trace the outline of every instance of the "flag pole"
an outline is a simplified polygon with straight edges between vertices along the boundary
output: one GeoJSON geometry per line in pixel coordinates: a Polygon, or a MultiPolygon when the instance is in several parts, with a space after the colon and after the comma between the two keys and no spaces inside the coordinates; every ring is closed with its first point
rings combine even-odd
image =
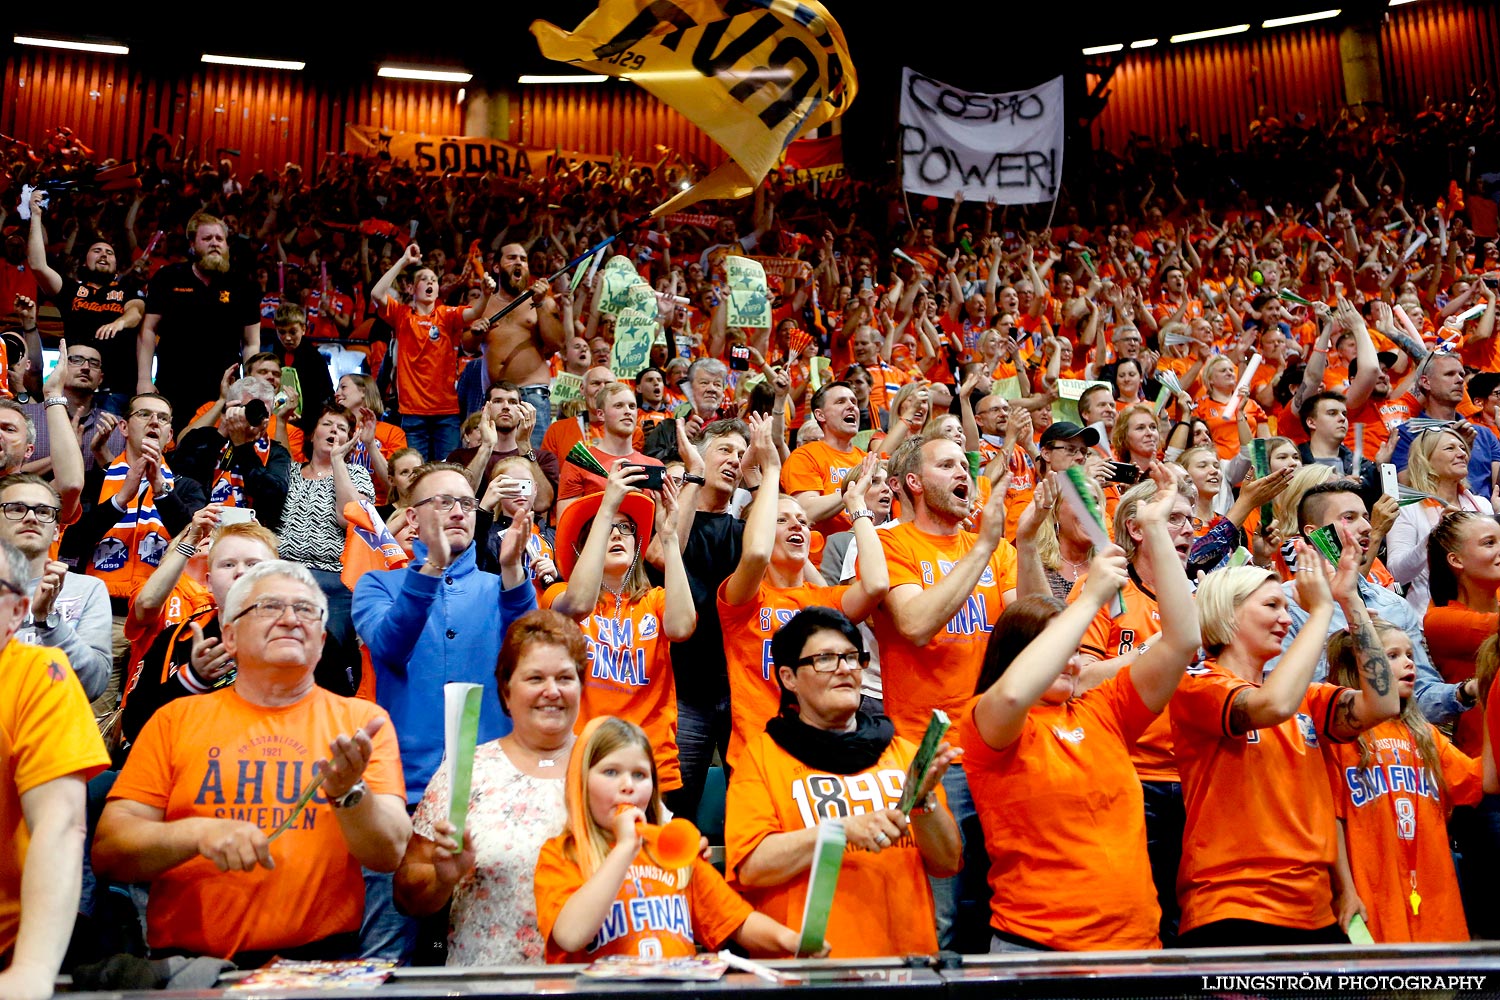
{"type": "MultiPolygon", "coordinates": [[[[650,220],[655,212],[648,212],[623,224],[620,230],[591,247],[556,271],[545,279],[548,284],[596,254],[601,253],[612,243],[627,232],[650,220]]],[[[496,314],[487,320],[491,326],[529,300],[533,297],[533,285],[516,297],[496,314]]]]}

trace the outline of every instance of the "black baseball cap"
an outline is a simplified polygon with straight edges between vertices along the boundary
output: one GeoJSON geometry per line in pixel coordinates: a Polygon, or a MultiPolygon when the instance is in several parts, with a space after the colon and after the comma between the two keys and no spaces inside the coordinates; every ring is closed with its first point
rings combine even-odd
{"type": "Polygon", "coordinates": [[[1074,438],[1082,438],[1084,444],[1088,447],[1096,447],[1099,442],[1099,433],[1095,427],[1084,427],[1069,421],[1055,421],[1043,431],[1040,441],[1040,447],[1045,447],[1060,441],[1070,440],[1074,438]]]}

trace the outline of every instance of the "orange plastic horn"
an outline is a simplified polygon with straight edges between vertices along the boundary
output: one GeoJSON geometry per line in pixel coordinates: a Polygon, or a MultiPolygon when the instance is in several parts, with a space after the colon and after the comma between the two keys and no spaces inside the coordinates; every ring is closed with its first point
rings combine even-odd
{"type": "Polygon", "coordinates": [[[660,865],[666,869],[690,868],[699,853],[700,833],[691,821],[681,818],[674,818],[664,825],[638,824],[638,829],[660,865]]]}

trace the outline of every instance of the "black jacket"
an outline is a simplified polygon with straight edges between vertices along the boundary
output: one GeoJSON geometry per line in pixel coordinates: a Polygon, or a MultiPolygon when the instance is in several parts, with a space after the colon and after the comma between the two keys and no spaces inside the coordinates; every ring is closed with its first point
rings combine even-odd
{"type": "MultiPolygon", "coordinates": [[[[255,510],[258,522],[273,530],[279,530],[293,467],[291,456],[285,447],[272,441],[267,459],[263,464],[255,450],[254,442],[233,447],[228,457],[228,467],[240,475],[244,483],[247,505],[255,510]]],[[[172,468],[201,483],[212,484],[225,448],[230,442],[215,427],[200,427],[186,434],[173,454],[172,468]]]]}
{"type": "MultiPolygon", "coordinates": [[[[306,431],[307,426],[315,425],[319,412],[323,405],[333,400],[334,390],[327,361],[318,350],[314,342],[305,337],[294,352],[287,352],[273,333],[269,340],[263,340],[262,350],[275,355],[284,367],[295,368],[301,391],[300,410],[302,416],[293,422],[306,431]]],[[[306,456],[294,456],[300,463],[306,456]]]]}
{"type": "MultiPolygon", "coordinates": [[[[111,501],[99,502],[100,489],[104,480],[104,469],[94,469],[86,476],[84,494],[92,499],[92,506],[64,533],[59,556],[77,572],[86,572],[96,549],[106,533],[126,515],[111,501]]],[[[201,483],[189,476],[177,474],[174,469],[173,491],[166,496],[154,498],[156,509],[168,534],[175,536],[187,527],[195,513],[207,504],[206,491],[201,483]]]]}

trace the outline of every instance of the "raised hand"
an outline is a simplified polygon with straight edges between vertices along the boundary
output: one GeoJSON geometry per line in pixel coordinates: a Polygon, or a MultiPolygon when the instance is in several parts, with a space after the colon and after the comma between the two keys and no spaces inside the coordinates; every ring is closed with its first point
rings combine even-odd
{"type": "Polygon", "coordinates": [[[228,673],[236,665],[227,648],[218,637],[205,637],[199,621],[192,621],[189,626],[192,635],[190,654],[190,663],[193,673],[205,683],[212,684],[228,673]]]}
{"type": "Polygon", "coordinates": [[[352,735],[340,735],[329,744],[330,756],[314,764],[314,772],[324,775],[322,794],[329,799],[341,798],[350,791],[361,778],[373,755],[373,736],[383,728],[387,721],[384,716],[377,716],[352,735]]]}

